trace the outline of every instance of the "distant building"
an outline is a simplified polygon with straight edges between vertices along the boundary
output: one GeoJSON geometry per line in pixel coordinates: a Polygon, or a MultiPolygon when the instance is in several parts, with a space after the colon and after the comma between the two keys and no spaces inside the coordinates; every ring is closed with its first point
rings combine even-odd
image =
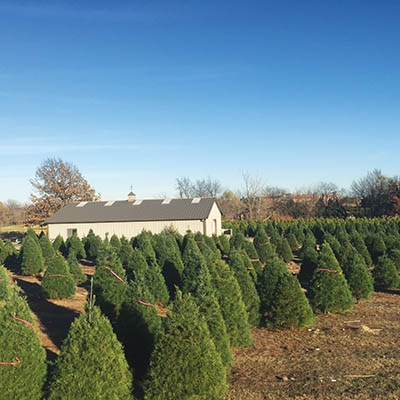
{"type": "Polygon", "coordinates": [[[80,237],[86,236],[91,228],[101,238],[115,234],[119,237],[124,236],[128,238],[136,236],[143,230],[147,230],[153,233],[158,233],[171,227],[183,235],[189,230],[194,233],[199,232],[208,236],[221,234],[221,212],[215,198],[169,199],[159,199],[137,200],[135,195],[132,191],[128,196],[128,200],[118,201],[100,201],[73,203],[67,205],[45,221],[48,226],[49,239],[53,240],[59,235],[66,239],[75,233],[80,237]]]}

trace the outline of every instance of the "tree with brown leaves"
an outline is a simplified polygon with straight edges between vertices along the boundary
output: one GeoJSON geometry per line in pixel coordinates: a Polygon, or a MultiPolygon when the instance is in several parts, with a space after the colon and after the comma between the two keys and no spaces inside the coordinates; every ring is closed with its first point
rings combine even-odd
{"type": "Polygon", "coordinates": [[[30,181],[34,189],[34,193],[30,196],[32,204],[27,207],[24,223],[28,225],[40,224],[46,219],[68,203],[75,201],[91,201],[98,200],[99,196],[82,175],[76,166],[71,163],[55,158],[47,158],[36,171],[35,178],[30,181]]]}

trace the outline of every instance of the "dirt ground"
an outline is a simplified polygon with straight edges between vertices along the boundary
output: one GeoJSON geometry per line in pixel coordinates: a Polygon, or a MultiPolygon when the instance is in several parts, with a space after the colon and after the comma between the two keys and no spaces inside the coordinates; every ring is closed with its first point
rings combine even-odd
{"type": "MultiPolygon", "coordinates": [[[[374,293],[370,300],[355,305],[353,309],[345,314],[335,315],[331,314],[318,316],[316,324],[302,331],[287,331],[253,328],[254,347],[234,350],[235,366],[228,377],[229,391],[226,400],[297,399],[355,399],[359,400],[380,399],[400,399],[400,290],[384,293],[374,293]]],[[[84,308],[88,292],[89,282],[78,288],[76,296],[72,299],[62,300],[46,300],[40,297],[40,282],[37,278],[20,276],[13,274],[13,278],[25,293],[41,332],[41,339],[50,360],[55,358],[73,320],[84,308]]],[[[83,266],[84,272],[89,276],[93,274],[93,266],[83,266]]]]}
{"type": "Polygon", "coordinates": [[[339,315],[330,314],[318,316],[316,324],[303,331],[283,331],[258,328],[253,329],[254,347],[249,349],[235,349],[235,366],[229,377],[229,393],[226,400],[281,399],[400,399],[400,291],[393,291],[389,293],[374,293],[370,300],[359,303],[348,313],[339,315]]]}

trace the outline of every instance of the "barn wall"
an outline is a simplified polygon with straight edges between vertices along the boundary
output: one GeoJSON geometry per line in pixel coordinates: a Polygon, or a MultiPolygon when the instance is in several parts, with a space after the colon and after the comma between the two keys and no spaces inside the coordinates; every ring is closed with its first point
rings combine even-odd
{"type": "Polygon", "coordinates": [[[60,234],[65,240],[75,228],[79,237],[85,237],[91,228],[97,236],[98,235],[104,239],[107,232],[110,238],[114,233],[119,237],[124,236],[128,239],[137,235],[144,229],[156,234],[167,228],[172,227],[182,234],[190,230],[194,233],[199,232],[212,236],[215,224],[218,235],[221,231],[221,216],[217,207],[217,212],[213,211],[210,214],[210,218],[205,221],[196,220],[186,221],[161,221],[139,222],[126,222],[104,223],[80,223],[58,224],[48,224],[48,231],[49,239],[54,240],[60,234]]]}

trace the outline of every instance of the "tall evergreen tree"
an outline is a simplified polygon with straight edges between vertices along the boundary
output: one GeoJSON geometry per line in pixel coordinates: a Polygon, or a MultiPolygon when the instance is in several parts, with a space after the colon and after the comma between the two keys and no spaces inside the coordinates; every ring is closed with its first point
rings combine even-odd
{"type": "Polygon", "coordinates": [[[74,234],[68,238],[66,242],[67,253],[68,255],[72,254],[79,259],[82,258],[86,258],[86,252],[83,244],[79,237],[78,238],[77,234],[74,234]]]}
{"type": "Polygon", "coordinates": [[[68,266],[63,256],[58,252],[50,261],[44,276],[41,287],[46,298],[57,299],[73,297],[76,291],[76,286],[74,277],[70,273],[68,266]]]}
{"type": "Polygon", "coordinates": [[[168,313],[165,322],[165,332],[160,338],[151,357],[149,379],[145,386],[145,400],[184,400],[188,399],[209,400],[222,400],[227,390],[225,371],[219,354],[216,350],[211,336],[207,326],[197,307],[188,294],[183,296],[179,291],[174,302],[172,311],[168,313]],[[171,360],[173,360],[173,368],[171,368],[171,360]]]}
{"type": "Polygon", "coordinates": [[[125,272],[119,259],[115,251],[111,246],[100,253],[98,257],[96,269],[93,277],[94,285],[94,292],[96,295],[96,300],[102,311],[111,321],[115,321],[119,313],[120,308],[125,297],[127,280],[125,272]]]}
{"type": "Polygon", "coordinates": [[[133,248],[131,244],[128,239],[123,236],[120,240],[120,247],[118,253],[120,260],[125,269],[128,264],[129,259],[132,257],[133,253],[133,248]]]}
{"type": "Polygon", "coordinates": [[[61,235],[57,235],[52,244],[54,251],[56,252],[58,251],[65,256],[66,256],[67,252],[65,243],[63,238],[61,235]]]}
{"type": "Polygon", "coordinates": [[[92,229],[90,229],[87,235],[83,239],[83,243],[87,258],[93,261],[95,261],[100,253],[101,253],[101,249],[103,248],[103,244],[101,239],[100,236],[96,235],[95,234],[92,229]]]}
{"type": "Polygon", "coordinates": [[[264,226],[260,222],[257,226],[255,237],[253,242],[261,262],[261,263],[265,264],[270,258],[270,254],[268,250],[267,246],[269,243],[269,239],[267,235],[264,226]]]}
{"type": "Polygon", "coordinates": [[[220,260],[214,263],[212,270],[213,281],[216,289],[216,296],[218,300],[225,323],[231,346],[237,347],[252,346],[252,336],[250,330],[250,325],[248,321],[248,317],[245,306],[243,302],[239,285],[228,265],[223,261],[220,260]]]}
{"type": "Polygon", "coordinates": [[[48,266],[49,261],[52,259],[55,254],[54,248],[53,247],[47,235],[44,234],[40,236],[39,241],[39,242],[44,260],[44,264],[48,266]]]}
{"type": "Polygon", "coordinates": [[[259,310],[260,306],[260,301],[255,284],[248,272],[243,260],[239,252],[234,250],[230,253],[229,257],[228,262],[237,280],[241,290],[242,297],[248,316],[249,323],[254,326],[258,326],[260,319],[260,314],[259,310]]]}
{"type": "Polygon", "coordinates": [[[308,293],[311,304],[315,313],[340,312],[351,308],[353,304],[353,298],[348,284],[343,274],[339,264],[329,244],[325,242],[321,248],[317,267],[313,274],[308,293]]]}
{"type": "Polygon", "coordinates": [[[54,373],[51,378],[49,390],[49,400],[68,399],[97,399],[101,400],[118,399],[133,399],[132,392],[132,375],[125,357],[122,346],[116,336],[108,319],[102,315],[98,307],[94,307],[89,311],[81,313],[73,322],[61,348],[60,354],[56,362],[54,373]]]}
{"type": "Polygon", "coordinates": [[[68,256],[67,262],[69,270],[69,271],[75,280],[76,284],[80,284],[86,281],[87,277],[83,271],[75,255],[73,253],[68,256]]]}
{"type": "Polygon", "coordinates": [[[121,308],[116,327],[117,334],[124,346],[127,359],[134,372],[135,378],[139,385],[142,381],[147,373],[150,356],[154,348],[155,343],[162,331],[161,319],[154,305],[155,300],[146,285],[143,279],[137,279],[130,282],[127,289],[127,294],[121,308]]]}

